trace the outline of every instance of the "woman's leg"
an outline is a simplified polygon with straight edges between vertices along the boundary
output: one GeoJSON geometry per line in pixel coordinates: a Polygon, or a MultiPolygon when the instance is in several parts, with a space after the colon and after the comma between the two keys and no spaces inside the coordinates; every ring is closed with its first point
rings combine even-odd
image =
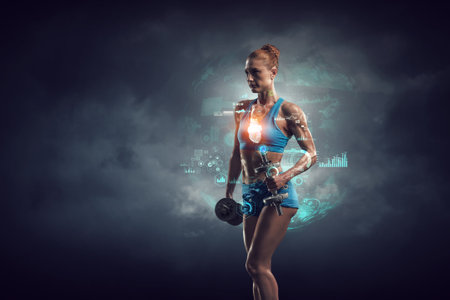
{"type": "MultiPolygon", "coordinates": [[[[247,255],[251,244],[258,218],[257,216],[249,216],[247,219],[245,214],[244,216],[243,225],[243,235],[245,247],[247,253],[247,255]]],[[[257,286],[254,281],[253,284],[253,292],[254,300],[261,300],[260,292],[259,291],[257,286]]]]}
{"type": "Polygon", "coordinates": [[[247,256],[246,269],[259,289],[262,300],[278,300],[278,285],[271,271],[271,258],[276,249],[284,237],[292,217],[294,216],[298,209],[294,208],[283,207],[283,215],[279,216],[274,206],[265,206],[262,211],[257,221],[247,256]]]}
{"type": "Polygon", "coordinates": [[[253,237],[258,218],[257,216],[252,216],[246,217],[246,215],[244,215],[243,222],[243,235],[246,252],[248,253],[253,237]]]}

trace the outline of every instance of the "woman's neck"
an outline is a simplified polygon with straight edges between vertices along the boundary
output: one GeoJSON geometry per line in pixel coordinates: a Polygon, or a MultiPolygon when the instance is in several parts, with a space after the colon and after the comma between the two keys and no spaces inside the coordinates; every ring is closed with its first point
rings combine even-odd
{"type": "Polygon", "coordinates": [[[271,106],[278,101],[279,98],[274,88],[273,89],[266,91],[263,92],[258,94],[257,104],[265,106],[271,106]]]}

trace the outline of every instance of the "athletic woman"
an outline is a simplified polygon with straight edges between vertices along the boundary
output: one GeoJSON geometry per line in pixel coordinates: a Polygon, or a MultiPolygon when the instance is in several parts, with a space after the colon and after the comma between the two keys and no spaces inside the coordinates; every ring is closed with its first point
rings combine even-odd
{"type": "Polygon", "coordinates": [[[271,271],[271,257],[286,234],[289,223],[298,210],[298,196],[293,185],[290,180],[311,167],[316,161],[316,149],[310,132],[307,125],[306,116],[299,106],[278,96],[274,86],[274,80],[278,71],[279,50],[273,45],[267,44],[249,54],[246,61],[245,70],[247,81],[252,91],[258,94],[257,99],[239,101],[235,108],[234,114],[236,127],[233,152],[230,160],[228,178],[225,197],[232,198],[236,183],[242,171],[242,194],[244,207],[251,207],[244,215],[243,226],[243,235],[247,258],[245,265],[246,269],[253,281],[253,295],[255,300],[273,300],[278,299],[278,286],[275,278],[271,271]],[[304,153],[293,167],[285,171],[278,166],[279,174],[272,179],[268,178],[264,172],[255,173],[255,168],[259,167],[263,162],[260,150],[261,145],[265,145],[267,150],[267,159],[274,163],[281,161],[286,144],[293,135],[304,153]],[[288,192],[288,197],[281,203],[283,214],[279,216],[275,206],[264,205],[263,199],[270,195],[275,189],[279,194],[288,192]]]}

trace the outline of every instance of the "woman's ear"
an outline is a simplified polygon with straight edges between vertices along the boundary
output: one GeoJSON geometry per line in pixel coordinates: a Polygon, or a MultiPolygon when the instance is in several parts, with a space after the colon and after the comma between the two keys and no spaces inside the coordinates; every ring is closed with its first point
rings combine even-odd
{"type": "Polygon", "coordinates": [[[278,69],[276,67],[272,67],[271,72],[271,79],[275,79],[273,78],[277,75],[278,69]]]}

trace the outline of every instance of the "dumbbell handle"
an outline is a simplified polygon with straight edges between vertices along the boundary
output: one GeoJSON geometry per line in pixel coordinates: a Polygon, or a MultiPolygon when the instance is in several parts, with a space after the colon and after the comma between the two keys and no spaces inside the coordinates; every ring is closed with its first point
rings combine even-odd
{"type": "MultiPolygon", "coordinates": [[[[279,216],[281,216],[283,213],[281,206],[281,202],[283,201],[278,202],[280,201],[274,201],[270,204],[273,205],[274,205],[276,209],[279,216]]],[[[273,196],[279,195],[278,194],[277,190],[272,190],[271,192],[273,196]]]]}
{"type": "Polygon", "coordinates": [[[281,206],[278,202],[277,204],[275,204],[276,209],[279,216],[281,216],[283,213],[281,206]]]}
{"type": "Polygon", "coordinates": [[[287,195],[289,194],[285,193],[278,195],[276,189],[273,193],[271,190],[272,196],[267,198],[263,200],[265,204],[268,204],[276,207],[278,215],[280,216],[283,214],[281,204],[283,199],[285,199],[289,196],[287,195]],[[275,197],[278,196],[280,197],[275,197]]]}

